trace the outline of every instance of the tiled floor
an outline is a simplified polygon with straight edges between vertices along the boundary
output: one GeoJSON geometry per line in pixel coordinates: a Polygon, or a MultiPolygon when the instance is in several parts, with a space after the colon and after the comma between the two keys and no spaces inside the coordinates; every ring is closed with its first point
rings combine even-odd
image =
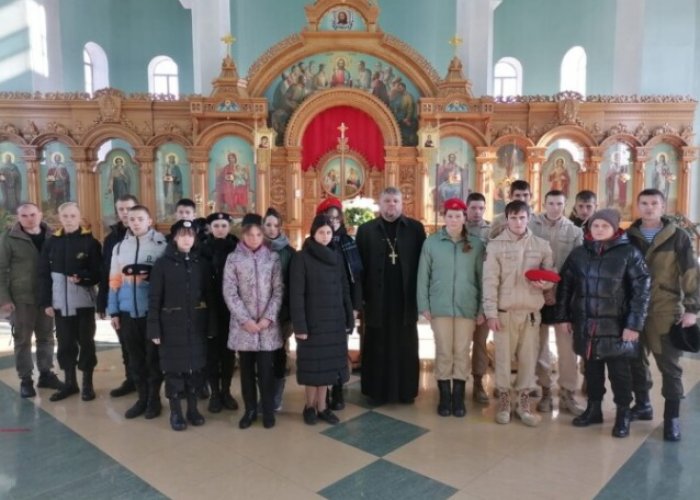
{"type": "MultiPolygon", "coordinates": [[[[516,421],[505,427],[493,423],[493,408],[469,403],[467,418],[442,418],[435,414],[436,396],[430,361],[423,362],[420,394],[414,405],[369,406],[360,393],[357,376],[347,387],[347,409],[338,413],[343,422],[333,428],[324,424],[305,426],[300,416],[304,394],[291,375],[276,428],[266,431],[259,422],[245,432],[236,428],[240,412],[206,413],[207,424],[177,434],[170,430],[166,414],[153,421],[124,419],[123,412],[134,402],[132,397],[113,399],[107,393],[122,377],[119,349],[101,349],[96,380],[97,400],[85,404],[76,396],[55,404],[48,401],[50,391],[40,390],[37,399],[20,400],[7,333],[0,326],[0,498],[24,499],[31,498],[251,498],[260,499],[355,498],[402,499],[451,498],[489,499],[668,498],[696,498],[700,487],[700,385],[700,359],[684,358],[688,397],[682,405],[683,442],[664,443],[660,433],[662,403],[657,386],[652,395],[658,418],[651,422],[635,422],[629,439],[613,439],[610,434],[614,411],[611,400],[606,401],[604,425],[583,429],[573,428],[568,415],[546,414],[540,427],[531,429],[516,421]]],[[[421,350],[423,356],[432,356],[429,329],[421,350]]],[[[113,340],[109,330],[101,330],[101,340],[113,340]]]]}

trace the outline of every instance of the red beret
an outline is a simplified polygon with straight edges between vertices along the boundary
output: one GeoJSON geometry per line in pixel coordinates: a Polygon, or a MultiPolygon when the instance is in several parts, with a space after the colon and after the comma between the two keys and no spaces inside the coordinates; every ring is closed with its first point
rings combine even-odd
{"type": "Polygon", "coordinates": [[[561,279],[560,275],[557,272],[545,269],[538,268],[534,269],[531,269],[525,272],[525,277],[533,281],[546,281],[556,283],[558,283],[561,279]]]}
{"type": "Polygon", "coordinates": [[[343,209],[342,206],[342,202],[338,199],[334,197],[327,197],[319,204],[316,210],[317,215],[325,213],[328,209],[333,208],[337,208],[341,213],[343,209]]]}
{"type": "Polygon", "coordinates": [[[456,210],[467,211],[467,206],[461,199],[457,198],[450,198],[443,203],[444,211],[451,210],[456,210]]]}

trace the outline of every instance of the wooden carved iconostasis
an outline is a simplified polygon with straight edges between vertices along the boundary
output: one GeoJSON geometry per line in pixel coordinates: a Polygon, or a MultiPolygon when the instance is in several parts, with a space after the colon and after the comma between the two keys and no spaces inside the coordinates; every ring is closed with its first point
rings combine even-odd
{"type": "Polygon", "coordinates": [[[569,210],[576,192],[585,188],[597,193],[600,205],[618,208],[627,222],[636,217],[634,195],[645,187],[656,187],[668,196],[668,213],[688,214],[692,168],[697,154],[691,124],[697,102],[684,96],[586,96],[567,91],[553,96],[526,96],[501,99],[474,97],[458,57],[452,59],[444,78],[410,46],[379,28],[379,7],[365,0],[322,0],[306,6],[307,27],[267,50],[241,79],[231,55],[224,58],[211,95],[174,97],[141,93],[127,95],[116,89],[101,89],[92,96],[82,93],[37,94],[0,92],[0,210],[11,214],[22,199],[39,203],[48,221],[57,224],[56,209],[63,201],[78,201],[86,221],[100,238],[116,219],[112,203],[121,193],[135,194],[151,211],[160,231],[172,225],[175,202],[184,196],[194,199],[200,217],[221,209],[239,218],[248,211],[263,212],[270,205],[280,210],[292,242],[299,245],[307,232],[318,204],[327,195],[347,200],[359,196],[377,199],[385,186],[398,186],[404,193],[404,213],[424,221],[430,231],[442,224],[440,210],[444,200],[478,191],[487,197],[487,218],[502,212],[509,200],[510,183],[521,178],[532,184],[534,210],[541,210],[545,192],[557,188],[567,193],[569,210]]]}

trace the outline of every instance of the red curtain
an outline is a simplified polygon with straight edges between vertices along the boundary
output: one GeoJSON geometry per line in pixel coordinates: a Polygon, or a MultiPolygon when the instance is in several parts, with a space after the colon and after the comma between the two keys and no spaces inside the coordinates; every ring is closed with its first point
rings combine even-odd
{"type": "Polygon", "coordinates": [[[348,106],[337,106],[326,110],[318,114],[311,122],[306,129],[302,140],[302,167],[304,171],[315,165],[322,156],[332,150],[336,149],[340,135],[339,127],[343,122],[347,128],[345,134],[348,138],[349,147],[363,155],[370,165],[383,170],[384,166],[384,142],[382,134],[378,126],[369,115],[355,108],[348,106]]]}

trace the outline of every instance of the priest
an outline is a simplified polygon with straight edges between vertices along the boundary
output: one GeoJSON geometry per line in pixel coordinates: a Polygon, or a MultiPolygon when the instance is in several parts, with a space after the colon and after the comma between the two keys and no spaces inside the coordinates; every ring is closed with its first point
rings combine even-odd
{"type": "Polygon", "coordinates": [[[417,395],[419,370],[417,323],[418,315],[416,297],[417,269],[422,246],[426,237],[423,225],[418,221],[402,215],[402,193],[397,187],[387,187],[380,196],[380,216],[358,228],[356,241],[365,271],[362,282],[365,330],[362,341],[362,391],[375,405],[389,402],[412,403],[417,395]]]}

